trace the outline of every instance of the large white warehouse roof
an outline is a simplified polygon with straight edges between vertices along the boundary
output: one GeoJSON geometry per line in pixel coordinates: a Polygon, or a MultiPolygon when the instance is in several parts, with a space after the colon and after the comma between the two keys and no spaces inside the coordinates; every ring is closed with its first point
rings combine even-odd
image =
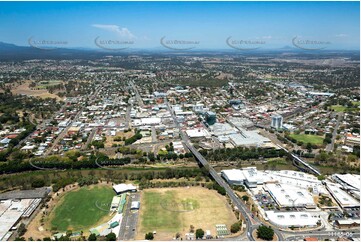
{"type": "Polygon", "coordinates": [[[266,215],[271,223],[280,227],[284,228],[293,226],[296,227],[313,227],[317,226],[317,223],[319,219],[316,215],[312,216],[312,214],[305,212],[282,212],[266,211],[266,215]]]}

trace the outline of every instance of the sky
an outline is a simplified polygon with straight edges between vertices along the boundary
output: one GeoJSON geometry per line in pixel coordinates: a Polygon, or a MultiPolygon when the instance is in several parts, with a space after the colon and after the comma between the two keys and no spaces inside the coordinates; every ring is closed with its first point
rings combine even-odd
{"type": "Polygon", "coordinates": [[[261,48],[268,49],[290,46],[303,48],[352,49],[359,49],[360,35],[360,2],[0,2],[0,42],[11,43],[24,46],[35,45],[54,45],[65,47],[98,48],[172,48],[222,49],[237,48],[243,49],[261,48]]]}

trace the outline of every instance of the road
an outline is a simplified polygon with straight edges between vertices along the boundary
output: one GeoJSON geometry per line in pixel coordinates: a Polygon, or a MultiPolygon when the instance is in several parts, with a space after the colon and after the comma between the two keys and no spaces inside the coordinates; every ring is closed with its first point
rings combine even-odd
{"type": "Polygon", "coordinates": [[[153,124],[151,127],[151,131],[152,143],[155,142],[157,142],[157,133],[156,132],[155,127],[153,124]]]}
{"type": "Polygon", "coordinates": [[[125,123],[125,128],[126,130],[130,128],[131,125],[130,124],[131,120],[130,115],[131,109],[133,105],[132,102],[129,106],[129,103],[131,99],[129,99],[129,100],[126,112],[125,123]]]}
{"type": "Polygon", "coordinates": [[[135,238],[136,230],[138,218],[139,211],[134,210],[131,210],[131,205],[132,201],[140,201],[140,194],[138,193],[131,193],[128,197],[127,205],[125,209],[124,207],[123,214],[123,216],[121,224],[121,228],[120,228],[118,240],[127,240],[125,241],[134,240],[135,238]]]}
{"type": "Polygon", "coordinates": [[[129,82],[135,93],[139,106],[143,107],[144,105],[143,101],[140,95],[137,87],[134,82],[135,81],[131,81],[129,82]]]}
{"type": "Polygon", "coordinates": [[[97,129],[98,128],[94,127],[89,135],[87,140],[85,144],[84,144],[82,148],[83,150],[88,148],[88,146],[91,142],[97,130],[97,129]]]}
{"type": "Polygon", "coordinates": [[[334,129],[334,130],[332,134],[332,138],[331,143],[326,146],[326,151],[329,152],[333,151],[336,138],[338,129],[340,125],[340,123],[343,117],[343,113],[341,112],[339,113],[338,114],[337,122],[334,129]]]}

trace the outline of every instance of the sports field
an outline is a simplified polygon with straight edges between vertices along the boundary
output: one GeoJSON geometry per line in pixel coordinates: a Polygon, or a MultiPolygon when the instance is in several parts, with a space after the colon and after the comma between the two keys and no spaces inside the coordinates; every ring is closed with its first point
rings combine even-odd
{"type": "Polygon", "coordinates": [[[236,217],[227,203],[226,199],[215,191],[199,187],[192,187],[188,188],[170,188],[148,189],[141,192],[141,205],[140,214],[138,222],[137,239],[144,239],[144,233],[156,231],[155,240],[171,240],[178,231],[184,236],[184,233],[188,233],[191,225],[195,226],[195,229],[200,228],[211,231],[212,235],[216,235],[215,224],[226,224],[228,228],[236,221],[236,217]]]}
{"type": "Polygon", "coordinates": [[[297,140],[297,141],[301,141],[306,144],[309,143],[317,145],[321,145],[323,143],[323,139],[324,139],[322,136],[306,134],[290,134],[290,138],[291,137],[297,140]]]}
{"type": "Polygon", "coordinates": [[[91,189],[84,187],[78,190],[69,192],[62,197],[58,204],[50,214],[49,218],[50,222],[50,229],[54,229],[58,231],[64,231],[68,230],[77,231],[83,230],[84,232],[90,227],[98,225],[97,223],[106,218],[108,219],[110,205],[112,198],[115,194],[111,187],[103,186],[97,186],[91,189]]]}

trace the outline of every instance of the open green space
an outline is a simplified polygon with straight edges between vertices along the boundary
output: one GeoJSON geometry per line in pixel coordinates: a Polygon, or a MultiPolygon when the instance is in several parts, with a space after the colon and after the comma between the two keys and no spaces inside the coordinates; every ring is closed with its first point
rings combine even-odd
{"type": "Polygon", "coordinates": [[[59,203],[55,208],[50,215],[51,220],[50,223],[52,229],[60,231],[73,230],[84,230],[97,225],[97,222],[109,214],[109,209],[112,198],[115,194],[111,187],[99,186],[90,189],[85,187],[84,187],[76,191],[72,191],[66,194],[61,199],[59,203]]]}
{"type": "Polygon", "coordinates": [[[345,111],[347,107],[340,105],[332,105],[331,108],[333,110],[336,112],[344,112],[345,111]]]}
{"type": "Polygon", "coordinates": [[[351,103],[355,106],[351,107],[348,107],[340,105],[333,105],[331,106],[331,110],[334,110],[336,112],[355,112],[359,110],[359,108],[360,102],[353,102],[351,103]]]}
{"type": "Polygon", "coordinates": [[[45,89],[47,87],[58,85],[62,83],[62,81],[56,80],[50,80],[48,81],[43,81],[39,82],[36,86],[37,89],[45,89]]]}
{"type": "Polygon", "coordinates": [[[290,134],[290,137],[302,142],[306,144],[309,143],[317,145],[321,145],[323,143],[323,139],[324,139],[322,136],[306,134],[290,134]]]}

